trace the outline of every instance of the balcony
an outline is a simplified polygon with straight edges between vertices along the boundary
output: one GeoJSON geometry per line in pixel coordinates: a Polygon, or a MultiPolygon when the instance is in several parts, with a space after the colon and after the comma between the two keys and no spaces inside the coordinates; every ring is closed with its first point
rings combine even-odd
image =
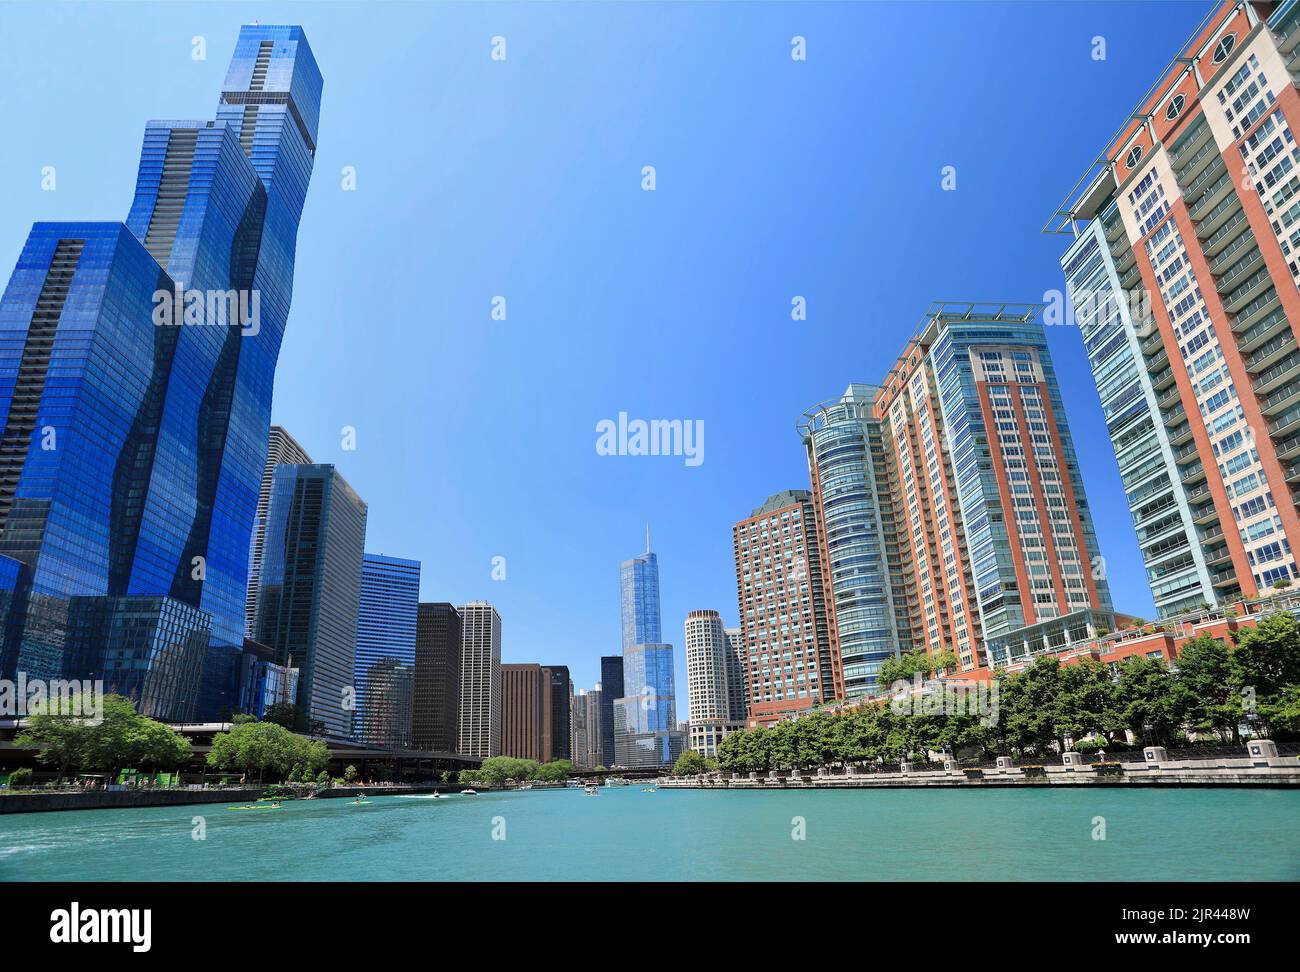
{"type": "Polygon", "coordinates": [[[1175,463],[1179,463],[1190,456],[1196,454],[1198,449],[1195,443],[1191,442],[1176,450],[1173,454],[1175,463]]]}
{"type": "Polygon", "coordinates": [[[1212,567],[1220,567],[1226,564],[1230,564],[1232,559],[1230,551],[1226,545],[1219,545],[1211,549],[1206,550],[1204,555],[1207,566],[1212,567]]]}
{"type": "Polygon", "coordinates": [[[1184,443],[1192,441],[1192,432],[1190,423],[1184,423],[1181,425],[1174,425],[1170,424],[1169,440],[1172,445],[1180,445],[1184,443]]]}
{"type": "Polygon", "coordinates": [[[1296,462],[1284,467],[1284,472],[1289,483],[1295,483],[1300,482],[1300,462],[1296,462]]]}
{"type": "Polygon", "coordinates": [[[1126,291],[1131,290],[1141,279],[1141,267],[1133,260],[1133,266],[1126,272],[1121,280],[1121,288],[1126,291]]]}
{"type": "Polygon", "coordinates": [[[1212,133],[1208,123],[1203,117],[1195,121],[1183,139],[1169,155],[1170,165],[1176,169],[1183,167],[1190,163],[1207,143],[1212,141],[1212,133]]]}
{"type": "Polygon", "coordinates": [[[1230,174],[1225,173],[1222,184],[1216,186],[1212,192],[1197,202],[1197,212],[1192,214],[1192,218],[1198,224],[1196,230],[1198,238],[1204,239],[1223,227],[1234,214],[1242,211],[1240,200],[1232,189],[1232,179],[1230,174]],[[1208,205],[1211,197],[1221,200],[1207,211],[1203,206],[1208,205]],[[1203,213],[1203,217],[1198,217],[1198,213],[1203,213]]]}
{"type": "Polygon", "coordinates": [[[1192,488],[1185,491],[1185,498],[1190,504],[1199,498],[1209,496],[1209,490],[1208,483],[1203,483],[1200,485],[1192,488]]]}
{"type": "MultiPolygon", "coordinates": [[[[1234,289],[1224,299],[1224,308],[1230,313],[1236,313],[1271,286],[1271,277],[1267,266],[1252,272],[1244,260],[1237,270],[1230,273],[1231,279],[1225,282],[1224,287],[1231,285],[1234,289]]],[[[1257,256],[1253,265],[1257,266],[1262,258],[1257,256]]]]}
{"type": "Polygon", "coordinates": [[[1237,584],[1237,579],[1235,574],[1235,570],[1230,569],[1222,571],[1211,572],[1210,577],[1213,587],[1225,587],[1237,584]]]}
{"type": "Polygon", "coordinates": [[[1126,237],[1122,242],[1111,247],[1111,253],[1117,274],[1125,274],[1136,262],[1135,254],[1126,237]]]}
{"type": "Polygon", "coordinates": [[[1279,460],[1287,461],[1296,459],[1300,459],[1300,436],[1296,436],[1291,438],[1282,440],[1277,443],[1276,450],[1279,460]]]}
{"type": "Polygon", "coordinates": [[[1252,232],[1246,232],[1236,237],[1234,241],[1222,250],[1210,263],[1210,269],[1212,273],[1217,275],[1232,266],[1238,256],[1242,255],[1247,248],[1257,244],[1252,232]]]}
{"type": "Polygon", "coordinates": [[[1249,354],[1243,358],[1247,370],[1253,373],[1261,372],[1296,348],[1296,341],[1293,333],[1288,328],[1285,332],[1257,347],[1249,354]]]}
{"type": "Polygon", "coordinates": [[[1232,241],[1249,228],[1248,219],[1244,210],[1240,210],[1227,221],[1207,239],[1202,243],[1202,249],[1208,259],[1222,251],[1232,241]]]}
{"type": "Polygon", "coordinates": [[[1201,535],[1201,540],[1203,544],[1214,540],[1224,535],[1224,531],[1221,525],[1217,524],[1212,527],[1204,531],[1201,535]]]}
{"type": "Polygon", "coordinates": [[[1285,418],[1276,424],[1269,422],[1269,433],[1271,437],[1278,438],[1282,438],[1288,436],[1294,432],[1300,431],[1300,415],[1296,415],[1285,418]]]}
{"type": "Polygon", "coordinates": [[[1280,331],[1280,328],[1275,329],[1275,323],[1279,322],[1283,326],[1287,325],[1285,314],[1278,314],[1278,322],[1264,322],[1265,315],[1279,306],[1279,300],[1276,290],[1265,292],[1237,311],[1232,323],[1233,331],[1243,335],[1237,344],[1242,351],[1254,349],[1248,346],[1261,343],[1280,331]],[[1255,324],[1261,324],[1259,331],[1254,328],[1255,324]]]}
{"type": "Polygon", "coordinates": [[[1198,525],[1206,525],[1210,523],[1218,521],[1218,512],[1213,501],[1192,509],[1191,514],[1194,522],[1198,525]]]}
{"type": "Polygon", "coordinates": [[[1261,411],[1267,416],[1275,416],[1284,412],[1291,406],[1300,402],[1300,382],[1292,382],[1282,387],[1265,397],[1257,400],[1261,411]]]}
{"type": "Polygon", "coordinates": [[[1157,399],[1158,406],[1162,409],[1172,409],[1181,401],[1180,392],[1175,384],[1166,391],[1160,394],[1157,399]]]}
{"type": "Polygon", "coordinates": [[[1239,255],[1237,260],[1233,261],[1228,269],[1220,275],[1215,275],[1216,289],[1221,293],[1226,293],[1241,285],[1243,281],[1247,280],[1254,271],[1258,269],[1263,260],[1262,255],[1258,247],[1254,247],[1243,255],[1239,255]]]}
{"type": "Polygon", "coordinates": [[[1300,47],[1300,8],[1296,8],[1292,14],[1280,23],[1275,34],[1277,47],[1282,54],[1289,54],[1300,47]]]}
{"type": "MultiPolygon", "coordinates": [[[[1220,211],[1216,208],[1221,204],[1233,201],[1240,205],[1235,196],[1233,179],[1230,173],[1225,170],[1197,196],[1188,198],[1189,200],[1194,198],[1194,202],[1189,202],[1189,217],[1198,222],[1205,218],[1220,220],[1228,215],[1228,210],[1220,211]],[[1228,198],[1232,193],[1232,201],[1228,198]]],[[[1222,225],[1221,221],[1215,228],[1222,225]]]]}
{"type": "Polygon", "coordinates": [[[1155,352],[1157,348],[1163,348],[1163,339],[1158,329],[1140,341],[1140,347],[1144,355],[1149,355],[1155,352]]]}
{"type": "Polygon", "coordinates": [[[1212,141],[1199,153],[1185,171],[1190,177],[1194,174],[1191,182],[1183,187],[1182,195],[1189,203],[1193,200],[1200,200],[1204,192],[1218,183],[1227,170],[1221,155],[1217,151],[1217,147],[1212,141]],[[1213,154],[1214,158],[1208,165],[1202,166],[1200,162],[1213,154]],[[1195,174],[1192,167],[1198,170],[1195,174]]]}
{"type": "Polygon", "coordinates": [[[1216,143],[1212,139],[1206,141],[1188,161],[1186,165],[1179,168],[1176,174],[1176,179],[1185,196],[1189,195],[1194,192],[1196,183],[1216,158],[1222,168],[1222,155],[1218,152],[1216,143]]]}
{"type": "Polygon", "coordinates": [[[1182,483],[1186,486],[1190,486],[1195,483],[1206,481],[1206,474],[1203,465],[1198,461],[1181,472],[1180,478],[1182,483]]]}
{"type": "Polygon", "coordinates": [[[1153,387],[1157,392],[1161,391],[1175,380],[1173,368],[1167,367],[1152,378],[1152,383],[1153,387]]]}
{"type": "MultiPolygon", "coordinates": [[[[1283,359],[1259,374],[1253,381],[1254,390],[1257,396],[1271,394],[1287,384],[1300,379],[1300,355],[1293,352],[1290,356],[1283,359]]],[[[1294,347],[1294,341],[1289,343],[1294,347]]]]}

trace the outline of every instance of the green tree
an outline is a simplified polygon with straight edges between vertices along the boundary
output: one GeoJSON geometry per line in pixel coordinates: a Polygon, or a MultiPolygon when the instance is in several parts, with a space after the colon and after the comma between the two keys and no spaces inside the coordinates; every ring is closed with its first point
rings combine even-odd
{"type": "Polygon", "coordinates": [[[15,789],[30,786],[34,775],[32,769],[25,767],[20,767],[10,773],[8,783],[9,787],[15,789]]]}
{"type": "Polygon", "coordinates": [[[280,725],[265,721],[236,725],[228,732],[215,734],[207,759],[208,765],[218,770],[239,770],[246,774],[255,774],[260,781],[268,777],[281,778],[289,771],[301,749],[299,738],[280,725]]]}
{"type": "Polygon", "coordinates": [[[499,786],[508,780],[525,781],[533,779],[539,767],[537,761],[508,756],[496,756],[484,760],[480,768],[475,774],[475,779],[481,782],[499,786]]]}
{"type": "Polygon", "coordinates": [[[1020,673],[1004,677],[1000,683],[1000,705],[1002,721],[1002,739],[1020,755],[1030,752],[1042,755],[1053,741],[1059,741],[1063,735],[1055,724],[1054,716],[1061,685],[1059,660],[1053,656],[1038,659],[1020,673]]]}
{"type": "Polygon", "coordinates": [[[304,713],[296,706],[287,702],[276,702],[266,707],[262,721],[273,723],[291,731],[303,732],[307,729],[304,713]]]}
{"type": "Polygon", "coordinates": [[[1119,678],[1113,689],[1114,706],[1112,728],[1126,729],[1132,732],[1145,744],[1167,745],[1174,740],[1181,723],[1173,681],[1164,661],[1140,656],[1131,656],[1122,662],[1119,669],[1119,678]]]}
{"type": "Polygon", "coordinates": [[[84,711],[80,699],[73,699],[70,705],[56,707],[46,704],[35,706],[16,742],[20,746],[40,749],[37,759],[45,764],[58,766],[60,779],[71,769],[105,771],[111,780],[116,780],[122,769],[130,766],[160,768],[179,767],[190,757],[190,745],[187,739],[161,723],[138,714],[130,700],[118,695],[104,695],[102,699],[102,716],[96,720],[63,713],[84,711]]]}
{"type": "Polygon", "coordinates": [[[1059,667],[1055,696],[1050,714],[1053,735],[1063,747],[1066,734],[1076,741],[1095,733],[1104,732],[1114,721],[1110,710],[1114,695],[1113,683],[1108,666],[1098,661],[1086,659],[1059,667]]]}
{"type": "Polygon", "coordinates": [[[572,762],[567,759],[559,759],[538,766],[534,772],[533,779],[543,782],[561,782],[567,779],[573,772],[572,762]]]}
{"type": "Polygon", "coordinates": [[[679,757],[672,769],[672,775],[677,776],[686,776],[716,771],[719,765],[717,761],[705,757],[694,750],[686,749],[679,757]]]}
{"type": "Polygon", "coordinates": [[[1288,612],[1280,611],[1261,619],[1257,626],[1242,633],[1232,654],[1235,687],[1252,689],[1257,700],[1271,697],[1287,686],[1300,684],[1300,622],[1288,612]]]}
{"type": "Polygon", "coordinates": [[[1300,686],[1292,685],[1283,688],[1273,696],[1260,703],[1259,712],[1269,728],[1270,733],[1277,735],[1292,735],[1300,732],[1300,686]]]}
{"type": "Polygon", "coordinates": [[[1173,675],[1174,704],[1179,718],[1194,730],[1231,736],[1233,742],[1239,742],[1239,725],[1243,714],[1240,694],[1235,689],[1235,670],[1231,652],[1226,644],[1208,635],[1203,635],[1186,643],[1179,652],[1176,671],[1173,675]]]}

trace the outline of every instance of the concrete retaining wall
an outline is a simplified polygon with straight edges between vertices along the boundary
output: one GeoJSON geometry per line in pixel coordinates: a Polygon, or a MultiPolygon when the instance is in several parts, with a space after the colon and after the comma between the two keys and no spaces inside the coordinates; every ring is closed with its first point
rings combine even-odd
{"type": "Polygon", "coordinates": [[[833,775],[765,776],[730,778],[725,772],[717,778],[706,776],[661,780],[659,785],[668,788],[792,789],[952,786],[977,787],[1079,785],[1116,786],[1300,786],[1300,760],[1295,757],[1275,757],[1265,760],[1235,759],[1167,761],[1159,765],[1138,762],[1124,763],[1120,772],[1100,773],[1095,764],[1083,766],[1045,766],[1027,773],[1023,767],[983,768],[977,771],[956,769],[920,772],[864,772],[833,775]]]}

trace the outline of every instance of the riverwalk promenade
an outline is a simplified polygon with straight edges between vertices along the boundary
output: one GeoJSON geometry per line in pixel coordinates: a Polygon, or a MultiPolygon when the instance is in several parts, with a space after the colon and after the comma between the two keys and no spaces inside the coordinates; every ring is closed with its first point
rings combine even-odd
{"type": "MultiPolygon", "coordinates": [[[[203,788],[197,787],[105,789],[86,790],[72,789],[41,789],[0,791],[0,814],[44,812],[62,810],[115,809],[224,803],[246,803],[257,799],[269,789],[262,784],[203,788]]],[[[455,790],[443,784],[353,785],[332,786],[316,791],[311,798],[318,799],[386,795],[418,795],[455,790]]],[[[280,800],[307,799],[305,790],[303,795],[293,797],[279,793],[280,800]]]]}
{"type": "Polygon", "coordinates": [[[1237,754],[1195,758],[1172,758],[1163,747],[1146,747],[1140,760],[1091,761],[1081,753],[1067,752],[1057,757],[1060,762],[1020,761],[1001,756],[989,766],[963,766],[953,759],[945,760],[941,767],[917,767],[903,762],[897,770],[867,770],[856,766],[741,773],[716,772],[661,780],[658,785],[667,788],[715,788],[736,789],[958,787],[1071,786],[1243,786],[1300,787],[1300,756],[1280,755],[1272,740],[1249,740],[1237,754]]]}

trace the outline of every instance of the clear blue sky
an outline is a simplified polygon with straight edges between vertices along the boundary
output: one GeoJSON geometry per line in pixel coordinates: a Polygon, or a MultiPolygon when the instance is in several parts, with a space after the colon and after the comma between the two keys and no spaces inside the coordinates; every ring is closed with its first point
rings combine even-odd
{"type": "MultiPolygon", "coordinates": [[[[568,664],[579,687],[598,681],[598,656],[619,651],[618,561],[642,550],[647,520],[660,561],[665,636],[677,646],[679,713],[686,714],[682,623],[689,609],[717,608],[729,626],[738,621],[730,526],[775,490],[809,485],[794,422],[806,406],[883,375],[933,299],[1037,300],[1063,283],[1058,260],[1068,240],[1038,233],[1044,221],[1211,5],[1202,3],[710,4],[134,4],[0,7],[0,215],[0,268],[7,279],[33,220],[125,218],[147,118],[211,118],[240,23],[302,23],[325,78],[318,156],[299,238],[294,301],[276,380],[274,415],[321,461],[334,462],[370,506],[367,550],[422,559],[425,600],[490,599],[503,614],[505,660],[568,664]],[[595,423],[623,411],[634,417],[703,419],[706,459],[597,456],[595,423]],[[791,296],[807,297],[808,321],[790,321],[791,296]],[[807,62],[790,60],[790,38],[807,37],[807,62]],[[944,165],[957,166],[957,192],[940,191],[944,165]],[[358,450],[341,451],[341,427],[357,428],[358,450]],[[507,38],[507,61],[489,58],[492,36],[507,38]],[[41,168],[56,166],[57,191],[41,191],[41,168]],[[657,190],[641,191],[642,166],[657,167],[657,190]],[[507,297],[507,321],[490,319],[493,296],[507,297]],[[342,167],[356,166],[357,191],[341,190],[342,167]],[[192,37],[206,38],[207,61],[191,59],[192,37]],[[506,557],[506,580],[491,580],[492,557],[506,557]],[[1090,57],[1095,35],[1106,37],[1106,61],[1090,57]]],[[[1049,335],[1117,608],[1145,615],[1153,608],[1078,332],[1057,327],[1049,335]]]]}

